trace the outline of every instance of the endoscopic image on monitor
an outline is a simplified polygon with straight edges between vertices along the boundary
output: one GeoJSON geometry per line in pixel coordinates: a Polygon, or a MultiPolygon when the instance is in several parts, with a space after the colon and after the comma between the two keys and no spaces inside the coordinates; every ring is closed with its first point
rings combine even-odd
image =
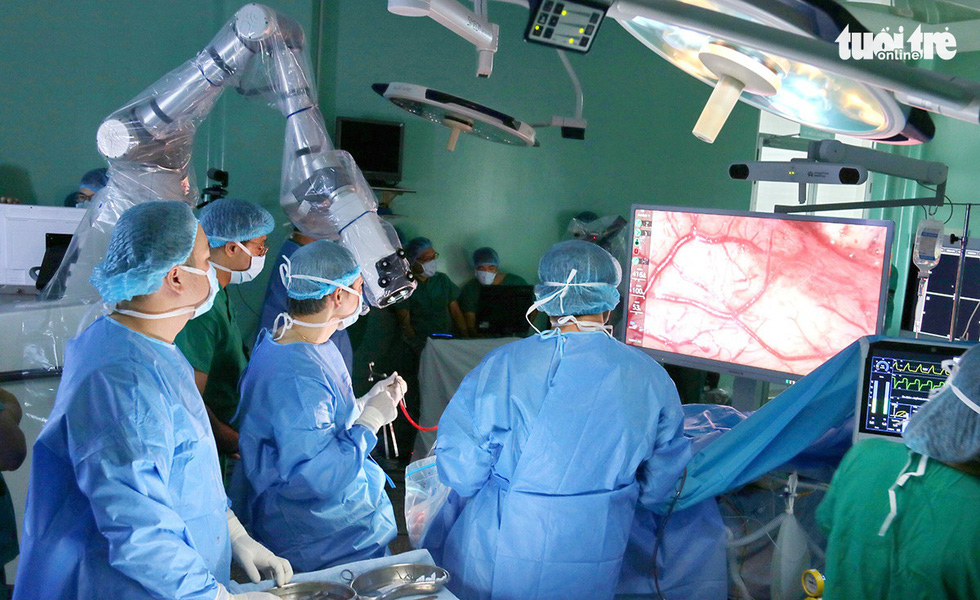
{"type": "Polygon", "coordinates": [[[668,362],[756,377],[779,375],[794,379],[804,376],[860,337],[879,332],[883,318],[892,229],[890,222],[847,219],[778,216],[760,213],[696,212],[688,209],[634,206],[627,312],[626,343],[642,348],[668,362]]]}

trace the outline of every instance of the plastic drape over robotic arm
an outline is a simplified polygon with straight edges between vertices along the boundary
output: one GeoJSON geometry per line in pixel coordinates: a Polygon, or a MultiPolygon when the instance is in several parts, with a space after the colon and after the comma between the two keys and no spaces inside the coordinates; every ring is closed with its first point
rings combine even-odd
{"type": "Polygon", "coordinates": [[[377,200],[350,154],[334,149],[316,103],[315,87],[306,53],[302,28],[293,20],[257,3],[243,6],[196,57],[165,76],[105,120],[98,130],[98,147],[109,163],[109,183],[98,195],[78,232],[64,264],[52,285],[67,281],[66,296],[71,300],[99,300],[96,292],[87,281],[94,267],[104,255],[111,231],[120,214],[134,204],[153,199],[179,200],[195,206],[198,194],[191,163],[194,134],[227,86],[247,97],[263,99],[286,117],[286,127],[280,202],[295,226],[305,235],[339,241],[355,255],[364,273],[366,297],[371,304],[383,307],[410,296],[416,285],[393,230],[377,216],[377,200]]]}

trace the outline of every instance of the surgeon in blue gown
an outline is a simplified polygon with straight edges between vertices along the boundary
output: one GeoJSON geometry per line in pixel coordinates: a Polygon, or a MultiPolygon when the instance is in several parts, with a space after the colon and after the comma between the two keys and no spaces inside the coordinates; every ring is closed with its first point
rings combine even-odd
{"type": "MultiPolygon", "coordinates": [[[[690,455],[689,442],[682,436],[683,414],[676,389],[664,370],[652,358],[612,338],[606,321],[619,300],[620,267],[613,257],[599,246],[575,239],[554,245],[540,261],[536,307],[551,316],[553,330],[495,349],[466,377],[440,420],[436,452],[440,479],[468,501],[443,542],[444,566],[454,575],[449,587],[462,599],[612,599],[622,578],[629,584],[624,592],[637,591],[636,577],[642,577],[654,587],[652,553],[661,519],[648,510],[672,498],[690,455]],[[630,550],[633,543],[648,545],[630,550]]],[[[671,557],[659,556],[661,591],[670,598],[725,598],[724,572],[715,588],[669,595],[676,581],[671,574],[671,557]]],[[[687,535],[698,535],[698,525],[684,518],[672,526],[687,535]]]]}
{"type": "Polygon", "coordinates": [[[124,212],[114,229],[104,261],[95,268],[91,281],[107,304],[115,304],[115,312],[100,318],[67,345],[64,372],[51,415],[34,446],[31,478],[24,524],[21,558],[15,588],[15,600],[131,600],[154,599],[211,600],[276,598],[268,594],[231,595],[226,589],[232,557],[258,582],[258,571],[273,572],[281,585],[292,576],[290,565],[251,539],[230,510],[223,488],[214,440],[202,400],[194,384],[192,369],[172,341],[189,319],[208,310],[218,289],[205,235],[187,205],[179,202],[146,202],[124,212]]]}
{"type": "MultiPolygon", "coordinates": [[[[273,268],[272,275],[269,280],[259,320],[255,343],[257,344],[263,330],[272,328],[276,317],[281,313],[287,311],[288,305],[288,296],[285,288],[278,274],[282,264],[299,248],[316,240],[297,231],[293,231],[291,237],[284,242],[276,256],[276,261],[273,268]]],[[[339,329],[333,333],[331,340],[341,353],[348,372],[353,374],[353,351],[349,333],[344,329],[339,329]]]]}
{"type": "Polygon", "coordinates": [[[386,555],[387,546],[397,533],[392,506],[384,490],[386,476],[369,455],[378,441],[377,432],[397,416],[396,407],[407,389],[397,373],[375,385],[363,398],[354,398],[351,380],[340,353],[331,336],[339,328],[349,327],[363,312],[361,271],[351,252],[336,243],[320,240],[298,248],[280,273],[289,298],[289,311],[280,315],[271,331],[263,332],[240,384],[241,404],[239,412],[241,467],[232,480],[231,495],[237,512],[244,515],[256,537],[303,572],[386,555]]]}

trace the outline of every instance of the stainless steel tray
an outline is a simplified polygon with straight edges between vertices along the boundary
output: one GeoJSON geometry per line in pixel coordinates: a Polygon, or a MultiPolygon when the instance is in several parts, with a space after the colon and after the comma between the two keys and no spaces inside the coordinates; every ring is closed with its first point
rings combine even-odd
{"type": "Polygon", "coordinates": [[[397,564],[365,572],[352,580],[351,586],[357,593],[359,598],[367,600],[391,600],[410,596],[436,593],[442,590],[451,578],[447,570],[433,565],[419,564],[397,564]]]}
{"type": "Polygon", "coordinates": [[[358,596],[350,586],[329,582],[305,582],[293,583],[267,590],[267,592],[286,600],[353,600],[358,596]]]}

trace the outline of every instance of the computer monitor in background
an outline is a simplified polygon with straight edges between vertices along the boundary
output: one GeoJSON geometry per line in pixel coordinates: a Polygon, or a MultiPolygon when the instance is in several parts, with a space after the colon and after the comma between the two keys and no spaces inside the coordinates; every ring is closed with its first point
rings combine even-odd
{"type": "MultiPolygon", "coordinates": [[[[51,282],[64,259],[70,247],[74,235],[70,234],[47,233],[45,237],[45,252],[40,266],[36,268],[36,277],[35,286],[38,291],[42,290],[51,282]]],[[[64,293],[64,280],[68,272],[63,272],[63,276],[50,291],[52,298],[60,298],[64,293]]],[[[35,272],[31,272],[32,278],[35,272]]]]}
{"type": "Polygon", "coordinates": [[[403,123],[378,120],[337,117],[336,121],[335,140],[337,148],[349,152],[362,172],[366,180],[373,185],[393,185],[399,183],[402,178],[403,123]]]}
{"type": "Polygon", "coordinates": [[[942,361],[957,357],[964,353],[968,346],[948,344],[917,340],[884,340],[868,344],[864,352],[855,415],[854,442],[870,438],[881,438],[899,441],[908,419],[924,404],[928,401],[930,392],[942,387],[950,372],[942,366],[942,361]]]}
{"type": "Polygon", "coordinates": [[[669,363],[744,377],[774,381],[795,380],[807,374],[859,338],[879,332],[883,325],[893,226],[892,222],[634,205],[631,224],[632,234],[625,342],[669,363]]]}
{"type": "Polygon", "coordinates": [[[87,210],[81,208],[72,208],[26,205],[10,205],[0,204],[0,285],[21,286],[35,286],[36,282],[32,276],[42,264],[47,247],[47,234],[73,234],[87,210]]]}
{"type": "Polygon", "coordinates": [[[482,335],[492,337],[525,336],[530,328],[526,316],[526,312],[535,300],[533,286],[517,286],[492,285],[481,286],[476,317],[477,321],[477,332],[482,335]]]}
{"type": "MultiPolygon", "coordinates": [[[[927,280],[922,301],[918,297],[919,289],[918,270],[910,265],[902,322],[902,328],[936,338],[948,338],[951,326],[955,286],[960,260],[960,247],[945,246],[941,250],[939,264],[931,271],[927,280]]],[[[958,315],[953,332],[954,339],[980,340],[980,249],[972,243],[966,248],[958,315]]]]}

